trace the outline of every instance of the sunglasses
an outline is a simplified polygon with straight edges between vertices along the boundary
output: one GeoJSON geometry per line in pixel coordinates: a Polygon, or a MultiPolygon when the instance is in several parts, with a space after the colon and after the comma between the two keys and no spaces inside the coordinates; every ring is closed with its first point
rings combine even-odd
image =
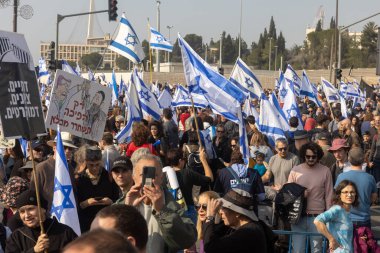
{"type": "Polygon", "coordinates": [[[224,131],[217,130],[218,133],[224,133],[224,131]]]}
{"type": "Polygon", "coordinates": [[[311,155],[305,155],[305,158],[308,159],[313,159],[313,160],[317,158],[317,157],[318,156],[314,155],[309,156],[311,155]]]}
{"type": "Polygon", "coordinates": [[[231,145],[232,148],[234,148],[238,145],[231,145]]]}
{"type": "Polygon", "coordinates": [[[286,151],[287,149],[287,147],[282,147],[284,148],[279,148],[277,149],[281,152],[282,151],[286,151]]]}
{"type": "Polygon", "coordinates": [[[196,210],[199,211],[200,209],[207,210],[207,204],[200,204],[202,205],[198,204],[196,205],[195,206],[196,210]]]}

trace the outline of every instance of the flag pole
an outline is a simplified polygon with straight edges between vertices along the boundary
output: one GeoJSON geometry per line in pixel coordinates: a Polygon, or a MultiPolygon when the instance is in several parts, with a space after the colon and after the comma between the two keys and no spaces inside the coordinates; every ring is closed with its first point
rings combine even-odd
{"type": "Polygon", "coordinates": [[[150,60],[149,64],[150,80],[151,85],[152,83],[152,54],[150,46],[150,40],[151,36],[150,31],[150,23],[149,18],[147,18],[148,24],[148,30],[149,44],[148,42],[149,48],[148,46],[149,50],[148,48],[149,54],[149,62],[150,60]]]}
{"type": "MultiPolygon", "coordinates": [[[[45,233],[43,225],[42,217],[41,212],[41,204],[39,192],[38,183],[38,179],[36,175],[36,170],[34,158],[33,151],[32,147],[31,140],[28,140],[28,143],[30,151],[32,163],[33,171],[34,182],[36,194],[37,203],[38,211],[38,216],[41,230],[41,234],[43,234],[45,233]]],[[[47,250],[43,251],[46,252],[47,252],[47,250]]]]}
{"type": "Polygon", "coordinates": [[[193,111],[194,113],[194,117],[196,129],[196,131],[199,143],[200,148],[204,147],[202,146],[202,142],[200,136],[199,128],[198,123],[196,111],[193,100],[192,95],[190,95],[191,102],[193,111]]]}

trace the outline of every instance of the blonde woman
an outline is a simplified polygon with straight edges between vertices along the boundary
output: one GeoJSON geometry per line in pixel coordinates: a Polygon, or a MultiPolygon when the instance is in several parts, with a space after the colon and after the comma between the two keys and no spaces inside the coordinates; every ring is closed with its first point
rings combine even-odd
{"type": "Polygon", "coordinates": [[[264,136],[263,134],[259,132],[255,132],[252,137],[250,141],[250,157],[253,157],[251,158],[256,159],[256,155],[257,153],[261,153],[265,155],[265,162],[269,163],[270,158],[273,156],[273,152],[269,146],[265,143],[264,136]]]}

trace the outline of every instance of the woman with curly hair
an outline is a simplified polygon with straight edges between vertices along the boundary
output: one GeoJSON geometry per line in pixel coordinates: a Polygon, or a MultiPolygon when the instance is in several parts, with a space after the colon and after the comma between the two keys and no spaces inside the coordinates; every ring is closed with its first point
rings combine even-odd
{"type": "Polygon", "coordinates": [[[138,122],[139,123],[134,123],[132,127],[133,130],[131,138],[132,138],[132,142],[129,144],[127,149],[126,154],[127,157],[131,157],[134,151],[135,151],[140,148],[148,148],[152,154],[157,155],[158,155],[155,149],[151,143],[150,144],[148,138],[149,140],[150,133],[148,128],[142,123],[138,122]]]}
{"type": "Polygon", "coordinates": [[[164,136],[162,125],[159,121],[153,121],[149,123],[148,127],[150,131],[150,135],[148,139],[148,142],[152,144],[159,155],[163,158],[164,158],[168,148],[167,144],[166,139],[164,136]]]}

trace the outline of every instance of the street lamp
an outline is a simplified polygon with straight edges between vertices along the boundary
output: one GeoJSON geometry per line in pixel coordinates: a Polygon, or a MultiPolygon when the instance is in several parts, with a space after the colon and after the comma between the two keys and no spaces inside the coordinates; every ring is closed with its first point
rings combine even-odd
{"type": "MultiPolygon", "coordinates": [[[[167,25],[166,27],[168,30],[168,39],[170,43],[170,38],[171,32],[170,34],[171,29],[175,26],[171,26],[167,25]]],[[[170,63],[170,53],[168,50],[167,55],[168,59],[168,63],[170,63]]],[[[170,69],[170,66],[169,67],[170,69]]]]}
{"type": "Polygon", "coordinates": [[[274,38],[270,37],[268,38],[270,43],[269,44],[269,57],[268,55],[269,59],[269,71],[271,71],[271,47],[272,39],[274,38]]]}
{"type": "Polygon", "coordinates": [[[238,53],[238,57],[242,56],[241,55],[241,38],[242,22],[242,10],[243,0],[241,0],[240,3],[240,22],[239,37],[239,44],[238,53]]]}
{"type": "Polygon", "coordinates": [[[207,64],[208,52],[208,45],[206,42],[205,47],[205,61],[207,64]]]}
{"type": "Polygon", "coordinates": [[[274,46],[275,50],[275,60],[274,69],[276,72],[277,68],[277,54],[278,46],[276,45],[274,46]]]}

